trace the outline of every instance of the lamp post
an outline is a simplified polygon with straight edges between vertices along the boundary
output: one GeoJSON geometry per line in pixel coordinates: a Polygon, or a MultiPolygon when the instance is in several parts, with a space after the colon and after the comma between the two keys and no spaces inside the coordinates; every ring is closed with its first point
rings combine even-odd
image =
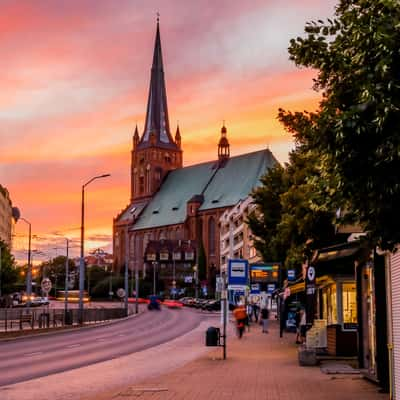
{"type": "Polygon", "coordinates": [[[125,290],[124,305],[126,316],[128,316],[128,290],[129,292],[128,285],[128,279],[129,259],[129,238],[128,227],[126,227],[125,234],[125,259],[124,288],[125,290]]]}
{"type": "Polygon", "coordinates": [[[153,261],[153,290],[153,294],[156,295],[156,266],[157,262],[155,261],[153,261]]]}
{"type": "Polygon", "coordinates": [[[80,254],[79,277],[79,321],[82,325],[83,321],[83,301],[84,281],[85,277],[84,276],[85,271],[84,264],[84,197],[85,187],[95,180],[98,179],[108,177],[111,175],[109,174],[105,174],[93,177],[88,181],[82,185],[81,192],[81,243],[80,254]]]}
{"type": "MultiPolygon", "coordinates": [[[[65,279],[64,300],[64,322],[65,324],[67,320],[68,304],[68,298],[69,292],[68,294],[69,288],[69,239],[65,237],[63,237],[66,241],[66,252],[65,273],[65,279]]],[[[54,233],[57,236],[61,236],[60,234],[54,233]]]]}
{"type": "Polygon", "coordinates": [[[2,296],[2,282],[1,278],[2,268],[2,242],[0,242],[0,299],[2,296]]]}
{"type": "Polygon", "coordinates": [[[138,314],[138,308],[139,284],[139,275],[137,261],[135,258],[135,295],[136,299],[135,304],[135,313],[138,314]]]}
{"type": "Polygon", "coordinates": [[[19,217],[19,219],[20,219],[27,223],[29,228],[28,235],[28,264],[26,282],[27,305],[28,309],[30,306],[30,300],[32,292],[32,275],[31,254],[31,237],[32,239],[31,230],[31,223],[23,217],[19,217]]]}

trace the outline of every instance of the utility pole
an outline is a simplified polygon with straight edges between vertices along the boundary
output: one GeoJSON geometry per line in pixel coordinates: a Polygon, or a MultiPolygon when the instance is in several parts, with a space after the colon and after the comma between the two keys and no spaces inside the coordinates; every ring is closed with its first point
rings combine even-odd
{"type": "Polygon", "coordinates": [[[128,227],[126,227],[125,234],[125,268],[124,285],[125,293],[124,304],[126,316],[128,316],[128,282],[129,252],[129,240],[128,227]]]}

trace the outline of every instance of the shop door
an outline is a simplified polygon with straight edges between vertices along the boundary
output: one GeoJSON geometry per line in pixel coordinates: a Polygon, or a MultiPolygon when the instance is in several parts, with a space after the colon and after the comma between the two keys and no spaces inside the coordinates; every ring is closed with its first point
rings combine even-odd
{"type": "Polygon", "coordinates": [[[400,249],[398,252],[391,256],[391,277],[392,299],[392,325],[393,333],[392,331],[393,343],[393,362],[394,370],[393,374],[394,384],[394,400],[400,400],[400,249]]]}

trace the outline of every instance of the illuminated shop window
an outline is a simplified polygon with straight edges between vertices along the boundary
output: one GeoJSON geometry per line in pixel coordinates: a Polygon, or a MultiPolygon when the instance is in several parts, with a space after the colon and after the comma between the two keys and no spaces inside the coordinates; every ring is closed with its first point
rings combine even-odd
{"type": "Polygon", "coordinates": [[[357,314],[356,291],[356,287],[355,283],[342,283],[342,293],[343,315],[343,323],[357,323],[357,314]]]}

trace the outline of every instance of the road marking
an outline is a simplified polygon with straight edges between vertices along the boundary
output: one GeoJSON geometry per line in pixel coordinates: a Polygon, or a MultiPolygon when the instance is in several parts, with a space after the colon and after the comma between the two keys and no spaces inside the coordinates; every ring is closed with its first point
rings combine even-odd
{"type": "Polygon", "coordinates": [[[34,353],[28,353],[23,355],[27,357],[39,355],[43,354],[43,352],[32,352],[34,353]]]}
{"type": "Polygon", "coordinates": [[[118,337],[122,337],[126,336],[126,334],[119,334],[118,337]]]}
{"type": "Polygon", "coordinates": [[[79,347],[82,345],[78,343],[77,344],[73,344],[66,347],[68,348],[72,348],[79,347]]]}
{"type": "Polygon", "coordinates": [[[104,341],[108,339],[100,337],[95,339],[97,340],[95,341],[104,341]]]}

